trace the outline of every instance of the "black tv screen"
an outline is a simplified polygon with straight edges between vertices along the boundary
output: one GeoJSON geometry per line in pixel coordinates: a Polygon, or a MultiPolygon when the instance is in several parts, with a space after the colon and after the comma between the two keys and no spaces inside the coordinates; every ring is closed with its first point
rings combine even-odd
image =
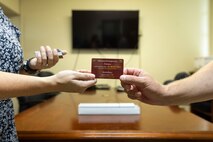
{"type": "Polygon", "coordinates": [[[138,47],[138,39],[139,35],[138,31],[139,27],[139,11],[101,11],[81,10],[73,10],[72,13],[72,38],[73,48],[76,49],[92,49],[92,48],[96,49],[96,48],[100,49],[104,48],[109,49],[137,49],[138,47]]]}

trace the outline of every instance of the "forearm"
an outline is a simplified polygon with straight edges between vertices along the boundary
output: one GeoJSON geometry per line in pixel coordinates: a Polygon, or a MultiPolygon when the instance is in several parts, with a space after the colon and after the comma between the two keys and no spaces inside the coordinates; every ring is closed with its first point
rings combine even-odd
{"type": "Polygon", "coordinates": [[[45,78],[23,75],[19,75],[11,73],[0,72],[0,76],[1,80],[0,85],[0,99],[2,99],[19,96],[26,96],[38,94],[47,92],[51,92],[54,91],[54,84],[50,77],[45,77],[45,78]]]}
{"type": "Polygon", "coordinates": [[[171,104],[186,104],[194,102],[203,101],[211,99],[213,99],[213,62],[210,63],[198,71],[194,74],[187,78],[171,83],[170,84],[165,86],[166,90],[166,96],[171,96],[170,98],[171,104]]]}

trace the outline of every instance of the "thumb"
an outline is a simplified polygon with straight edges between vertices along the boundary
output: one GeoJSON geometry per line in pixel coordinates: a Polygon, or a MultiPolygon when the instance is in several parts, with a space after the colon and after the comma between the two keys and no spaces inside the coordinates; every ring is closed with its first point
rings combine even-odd
{"type": "Polygon", "coordinates": [[[146,83],[145,78],[146,77],[141,77],[129,75],[121,75],[120,78],[121,82],[128,84],[133,84],[137,86],[140,86],[145,84],[146,83]]]}

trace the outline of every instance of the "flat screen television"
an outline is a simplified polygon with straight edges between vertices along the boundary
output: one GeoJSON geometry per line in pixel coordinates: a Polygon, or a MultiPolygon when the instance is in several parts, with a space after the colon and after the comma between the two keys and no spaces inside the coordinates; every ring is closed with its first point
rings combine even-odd
{"type": "Polygon", "coordinates": [[[138,10],[132,11],[119,11],[121,10],[114,11],[88,10],[73,10],[72,13],[72,40],[73,48],[76,49],[132,49],[138,49],[139,27],[139,12],[138,10]]]}

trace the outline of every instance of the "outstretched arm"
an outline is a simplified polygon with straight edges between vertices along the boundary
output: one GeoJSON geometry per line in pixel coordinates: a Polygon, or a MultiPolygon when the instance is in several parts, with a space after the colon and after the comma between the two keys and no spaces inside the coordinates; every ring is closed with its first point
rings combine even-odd
{"type": "Polygon", "coordinates": [[[212,62],[202,68],[194,74],[189,77],[186,78],[178,81],[176,81],[167,85],[163,85],[159,83],[155,80],[147,73],[142,70],[136,69],[125,69],[124,71],[124,75],[120,76],[121,83],[125,90],[128,95],[129,98],[136,99],[149,104],[160,105],[170,105],[187,104],[189,103],[203,101],[208,100],[213,98],[213,62],[212,62]]]}
{"type": "MultiPolygon", "coordinates": [[[[213,99],[213,62],[211,62],[192,75],[191,76],[179,81],[176,81],[164,87],[167,89],[165,89],[168,96],[174,96],[174,100],[178,99],[176,100],[179,102],[185,103],[198,102],[213,99]]],[[[176,101],[172,102],[175,103],[175,102],[176,101]]]]}
{"type": "Polygon", "coordinates": [[[21,75],[10,73],[0,72],[0,76],[1,80],[0,85],[0,99],[4,99],[12,97],[21,96],[26,96],[44,93],[49,92],[77,92],[81,93],[85,91],[88,87],[93,86],[96,82],[95,77],[93,74],[76,72],[77,71],[65,70],[67,71],[62,71],[52,76],[46,77],[37,77],[33,76],[21,75]]]}

